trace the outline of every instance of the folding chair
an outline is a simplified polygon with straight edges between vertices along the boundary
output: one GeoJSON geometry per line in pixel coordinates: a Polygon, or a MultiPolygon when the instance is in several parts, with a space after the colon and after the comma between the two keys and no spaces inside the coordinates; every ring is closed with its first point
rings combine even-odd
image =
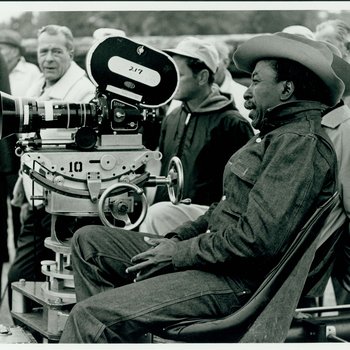
{"type": "Polygon", "coordinates": [[[244,343],[269,342],[273,343],[282,342],[286,339],[291,323],[315,254],[318,236],[326,218],[338,199],[337,191],[332,197],[316,210],[299,232],[277,265],[268,275],[260,286],[246,303],[246,304],[229,316],[217,319],[207,319],[183,321],[164,329],[155,335],[153,341],[162,343],[166,339],[183,342],[240,342],[244,343]]]}

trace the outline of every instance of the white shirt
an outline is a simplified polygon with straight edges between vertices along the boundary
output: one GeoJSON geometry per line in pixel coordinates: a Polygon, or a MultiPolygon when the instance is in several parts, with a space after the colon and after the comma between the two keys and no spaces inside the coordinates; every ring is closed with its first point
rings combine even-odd
{"type": "Polygon", "coordinates": [[[34,64],[27,62],[22,56],[17,64],[9,74],[9,78],[11,91],[11,95],[16,96],[27,96],[27,91],[31,84],[35,81],[40,77],[41,73],[38,67],[34,64]]]}
{"type": "Polygon", "coordinates": [[[33,83],[27,91],[26,97],[34,97],[40,100],[61,100],[67,102],[89,102],[94,97],[96,88],[88,78],[84,70],[81,68],[73,61],[64,75],[53,85],[45,89],[45,78],[43,74],[35,81],[33,83]]]}

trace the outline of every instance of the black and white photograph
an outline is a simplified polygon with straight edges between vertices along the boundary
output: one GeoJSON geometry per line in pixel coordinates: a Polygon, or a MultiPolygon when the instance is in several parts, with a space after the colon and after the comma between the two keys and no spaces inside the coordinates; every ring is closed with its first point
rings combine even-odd
{"type": "Polygon", "coordinates": [[[345,347],[350,338],[350,3],[345,1],[48,1],[0,1],[0,348],[13,345],[26,348],[38,344],[69,349],[72,344],[120,344],[138,349],[142,347],[181,347],[204,346],[209,349],[254,348],[294,348],[299,345],[309,349],[345,347]]]}

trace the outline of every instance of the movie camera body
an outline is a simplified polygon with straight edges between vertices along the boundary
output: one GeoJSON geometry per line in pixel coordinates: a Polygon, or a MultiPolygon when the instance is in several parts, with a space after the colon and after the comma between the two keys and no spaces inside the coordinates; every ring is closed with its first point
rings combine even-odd
{"type": "Polygon", "coordinates": [[[167,176],[151,175],[147,168],[148,162],[160,162],[162,156],[160,152],[147,149],[143,144],[140,129],[144,122],[157,118],[157,109],[171,100],[178,86],[178,73],[174,61],[167,54],[124,37],[111,36],[94,43],[87,55],[86,63],[88,75],[97,88],[95,98],[89,103],[82,103],[14,98],[5,94],[1,95],[1,111],[0,136],[19,134],[15,152],[20,157],[24,189],[30,203],[34,206],[43,204],[52,217],[51,234],[45,241],[45,246],[55,252],[55,261],[42,261],[42,272],[46,277],[46,282],[35,282],[21,281],[12,284],[13,296],[12,315],[50,341],[57,341],[63,328],[70,309],[75,302],[74,283],[70,263],[70,234],[62,230],[62,218],[90,217],[97,217],[105,226],[132,229],[138,227],[147,213],[148,203],[145,187],[167,186],[170,199],[175,205],[182,199],[183,175],[181,161],[175,156],[170,163],[167,176]],[[35,312],[28,306],[34,302],[38,305],[35,312]]]}

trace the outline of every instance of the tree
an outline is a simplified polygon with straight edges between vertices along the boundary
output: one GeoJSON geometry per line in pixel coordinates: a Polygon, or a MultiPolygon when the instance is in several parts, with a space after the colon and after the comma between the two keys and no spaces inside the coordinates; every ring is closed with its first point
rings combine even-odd
{"type": "MultiPolygon", "coordinates": [[[[123,30],[130,36],[150,36],[205,35],[257,33],[275,32],[282,30],[285,26],[296,24],[308,26],[312,31],[321,20],[320,11],[283,11],[276,11],[103,11],[99,12],[87,11],[56,11],[32,13],[28,12],[10,22],[10,27],[19,31],[25,37],[35,37],[37,29],[48,24],[58,24],[67,26],[72,30],[74,37],[91,36],[95,29],[103,27],[110,27],[123,30]]],[[[349,17],[350,12],[346,11],[340,15],[349,17]]],[[[326,13],[327,18],[332,14],[326,13]]]]}

